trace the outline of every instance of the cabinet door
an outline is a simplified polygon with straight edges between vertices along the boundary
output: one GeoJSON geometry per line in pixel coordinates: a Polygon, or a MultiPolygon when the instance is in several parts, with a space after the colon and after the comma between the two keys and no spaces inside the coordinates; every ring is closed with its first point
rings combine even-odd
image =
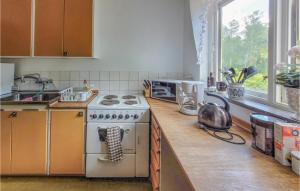
{"type": "Polygon", "coordinates": [[[46,175],[47,146],[47,111],[21,111],[17,112],[17,116],[13,118],[12,123],[12,173],[16,175],[46,175]]]}
{"type": "Polygon", "coordinates": [[[85,112],[82,110],[63,110],[59,111],[51,111],[51,147],[50,151],[51,155],[50,160],[50,174],[55,175],[85,175],[85,141],[84,137],[85,129],[85,112]]]}
{"type": "Polygon", "coordinates": [[[92,10],[93,0],[65,0],[65,7],[64,30],[64,55],[74,57],[92,57],[92,10]]]}
{"type": "Polygon", "coordinates": [[[64,18],[64,0],[36,0],[35,3],[35,56],[63,56],[63,28],[64,22],[63,24],[64,18]]]}
{"type": "Polygon", "coordinates": [[[1,111],[1,128],[0,126],[1,134],[1,165],[0,174],[3,175],[7,175],[11,174],[11,128],[12,122],[10,116],[12,112],[1,111]]]}
{"type": "Polygon", "coordinates": [[[1,6],[1,56],[30,56],[31,52],[31,14],[32,0],[0,0],[1,6]]]}

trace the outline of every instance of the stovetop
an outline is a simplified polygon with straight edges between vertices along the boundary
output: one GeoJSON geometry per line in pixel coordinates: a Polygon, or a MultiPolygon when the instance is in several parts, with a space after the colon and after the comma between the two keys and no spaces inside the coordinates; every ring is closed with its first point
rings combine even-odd
{"type": "Polygon", "coordinates": [[[88,109],[107,109],[112,110],[110,109],[117,110],[121,110],[128,109],[126,110],[145,109],[149,109],[149,106],[147,102],[143,96],[137,95],[100,95],[94,99],[88,106],[88,109]]]}

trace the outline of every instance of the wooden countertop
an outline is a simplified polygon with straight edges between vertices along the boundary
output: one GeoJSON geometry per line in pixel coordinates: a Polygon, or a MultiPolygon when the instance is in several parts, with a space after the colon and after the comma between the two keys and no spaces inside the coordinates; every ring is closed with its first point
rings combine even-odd
{"type": "Polygon", "coordinates": [[[251,135],[247,132],[234,126],[231,130],[243,136],[247,141],[246,145],[235,145],[227,143],[212,137],[202,130],[197,127],[197,117],[184,115],[178,112],[178,105],[151,99],[147,99],[151,107],[152,114],[155,116],[161,128],[163,134],[166,138],[184,172],[195,190],[207,191],[209,190],[213,191],[254,190],[262,191],[271,190],[300,190],[300,179],[296,174],[292,172],[291,168],[282,166],[272,157],[263,154],[251,147],[251,135]]]}
{"type": "Polygon", "coordinates": [[[49,108],[54,109],[80,109],[87,108],[87,105],[98,95],[98,91],[93,91],[93,95],[86,101],[82,102],[58,102],[58,101],[53,103],[49,105],[49,108]]]}

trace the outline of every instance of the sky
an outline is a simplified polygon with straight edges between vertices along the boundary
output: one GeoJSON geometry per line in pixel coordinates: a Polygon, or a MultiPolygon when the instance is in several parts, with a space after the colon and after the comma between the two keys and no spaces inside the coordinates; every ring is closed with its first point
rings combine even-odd
{"type": "Polygon", "coordinates": [[[250,15],[256,10],[263,12],[262,22],[265,23],[269,23],[269,0],[236,0],[232,2],[223,7],[222,12],[223,16],[222,21],[223,25],[228,25],[228,23],[234,19],[238,21],[240,25],[240,30],[242,31],[245,26],[244,23],[244,18],[250,15]]]}

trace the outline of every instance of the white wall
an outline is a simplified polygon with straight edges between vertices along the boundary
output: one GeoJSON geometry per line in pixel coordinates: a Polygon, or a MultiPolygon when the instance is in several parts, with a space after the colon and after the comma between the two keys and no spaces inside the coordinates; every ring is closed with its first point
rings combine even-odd
{"type": "Polygon", "coordinates": [[[171,72],[183,72],[183,59],[184,39],[190,39],[191,33],[184,33],[184,28],[192,28],[184,23],[186,17],[185,0],[95,0],[95,41],[96,55],[100,55],[100,59],[53,59],[39,58],[9,59],[3,61],[17,63],[16,70],[19,75],[28,71],[88,71],[92,70],[103,71],[148,71],[171,72]],[[189,38],[184,36],[189,34],[189,38]]]}

